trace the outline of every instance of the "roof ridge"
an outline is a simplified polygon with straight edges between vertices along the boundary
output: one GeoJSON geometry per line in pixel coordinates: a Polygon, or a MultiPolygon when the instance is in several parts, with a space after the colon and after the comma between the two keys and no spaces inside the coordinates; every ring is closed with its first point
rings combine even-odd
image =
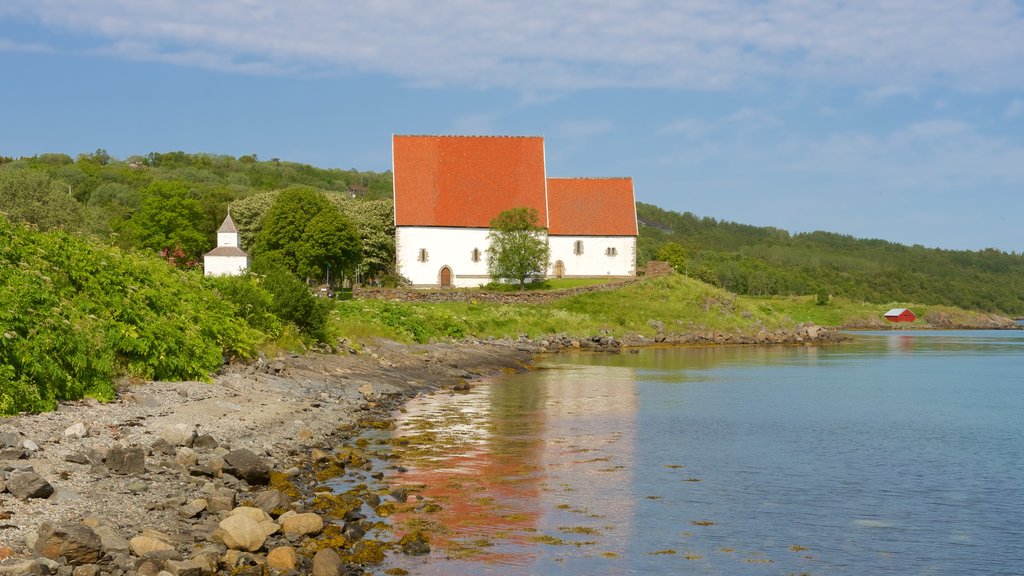
{"type": "Polygon", "coordinates": [[[548,180],[632,180],[633,176],[549,176],[548,180]]]}
{"type": "Polygon", "coordinates": [[[509,139],[543,139],[543,136],[535,135],[482,135],[462,134],[453,135],[447,134],[393,134],[393,137],[410,137],[433,138],[457,138],[461,139],[478,138],[509,139]]]}

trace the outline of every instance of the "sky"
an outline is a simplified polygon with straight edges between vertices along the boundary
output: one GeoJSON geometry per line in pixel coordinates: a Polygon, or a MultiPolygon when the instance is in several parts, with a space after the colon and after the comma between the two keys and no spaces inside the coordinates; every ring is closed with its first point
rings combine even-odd
{"type": "Polygon", "coordinates": [[[322,167],[380,171],[391,169],[391,134],[543,135],[549,176],[632,176],[637,200],[680,212],[797,232],[820,230],[947,249],[1024,251],[1024,0],[302,0],[290,3],[273,0],[3,0],[0,8],[0,155],[18,157],[50,152],[89,153],[101,147],[117,158],[178,150],[288,160],[322,167]]]}

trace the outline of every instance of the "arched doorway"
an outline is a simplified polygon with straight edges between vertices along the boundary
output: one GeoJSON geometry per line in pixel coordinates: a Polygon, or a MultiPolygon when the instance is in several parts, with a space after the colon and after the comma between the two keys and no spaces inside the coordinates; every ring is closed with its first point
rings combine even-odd
{"type": "Polygon", "coordinates": [[[443,266],[440,271],[440,287],[445,288],[450,288],[452,285],[452,270],[447,266],[443,266]]]}
{"type": "Polygon", "coordinates": [[[553,272],[555,278],[562,278],[565,273],[565,267],[563,261],[559,260],[554,263],[553,272]]]}

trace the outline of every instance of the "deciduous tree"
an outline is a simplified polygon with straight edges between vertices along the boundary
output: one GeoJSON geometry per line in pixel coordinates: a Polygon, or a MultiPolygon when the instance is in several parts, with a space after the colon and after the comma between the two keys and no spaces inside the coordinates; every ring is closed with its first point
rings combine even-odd
{"type": "Polygon", "coordinates": [[[550,258],[550,249],[546,240],[545,229],[538,225],[538,215],[536,209],[520,207],[503,211],[491,221],[490,242],[487,252],[489,275],[496,281],[503,279],[518,279],[521,289],[525,289],[526,278],[545,274],[550,258]]]}

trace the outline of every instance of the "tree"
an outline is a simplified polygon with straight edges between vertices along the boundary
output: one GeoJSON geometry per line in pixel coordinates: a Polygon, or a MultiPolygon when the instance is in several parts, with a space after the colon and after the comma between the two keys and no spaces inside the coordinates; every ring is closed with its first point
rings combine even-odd
{"type": "Polygon", "coordinates": [[[182,256],[181,261],[195,261],[209,246],[209,242],[199,228],[204,218],[199,203],[191,197],[188,186],[181,182],[163,181],[153,183],[140,191],[141,201],[139,209],[126,220],[118,225],[123,243],[131,247],[148,249],[182,256]]]}
{"type": "Polygon", "coordinates": [[[531,276],[544,274],[549,264],[550,250],[546,240],[546,230],[537,224],[538,218],[537,211],[532,208],[519,207],[503,211],[491,221],[490,244],[487,250],[489,275],[496,281],[503,279],[518,279],[521,289],[525,289],[525,279],[531,276]]]}
{"type": "Polygon", "coordinates": [[[678,273],[686,274],[686,269],[687,251],[683,246],[675,242],[668,242],[659,248],[656,255],[656,259],[662,261],[669,263],[672,268],[678,273]]]}
{"type": "Polygon", "coordinates": [[[298,277],[319,278],[329,269],[339,274],[353,271],[361,259],[361,246],[358,233],[348,218],[326,199],[323,193],[313,188],[302,186],[295,186],[282,191],[278,194],[261,220],[259,231],[256,235],[254,249],[259,267],[274,262],[298,277]]]}
{"type": "Polygon", "coordinates": [[[360,239],[353,226],[346,217],[332,205],[328,205],[306,225],[297,254],[300,266],[299,274],[311,277],[322,277],[325,271],[334,272],[328,277],[333,281],[336,275],[353,272],[361,257],[361,246],[360,239]]]}
{"type": "Polygon", "coordinates": [[[262,218],[262,226],[256,236],[252,250],[258,261],[275,261],[293,274],[302,275],[299,253],[306,227],[328,204],[322,194],[315,189],[303,186],[294,186],[280,192],[262,218]]]}

